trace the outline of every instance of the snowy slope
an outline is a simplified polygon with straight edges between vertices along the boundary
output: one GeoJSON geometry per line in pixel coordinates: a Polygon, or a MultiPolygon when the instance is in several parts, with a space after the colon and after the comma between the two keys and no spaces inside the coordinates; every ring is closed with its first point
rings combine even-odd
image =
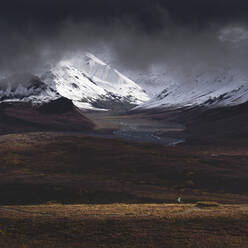
{"type": "Polygon", "coordinates": [[[73,62],[73,60],[69,61],[62,61],[52,68],[47,72],[43,74],[41,78],[45,83],[51,87],[62,96],[72,100],[77,107],[86,108],[91,108],[95,109],[100,101],[102,106],[104,102],[108,102],[108,105],[111,109],[111,103],[127,103],[131,105],[136,105],[143,103],[149,99],[147,95],[142,88],[129,79],[124,76],[120,73],[104,63],[94,56],[87,53],[81,59],[80,63],[73,62]]]}
{"type": "Polygon", "coordinates": [[[103,62],[90,53],[86,53],[83,57],[78,66],[83,71],[84,71],[87,76],[99,86],[105,89],[107,92],[124,97],[129,97],[131,102],[135,104],[139,104],[143,103],[149,99],[149,98],[142,88],[131,80],[123,75],[119,72],[103,62]]]}
{"type": "Polygon", "coordinates": [[[105,110],[105,108],[110,109],[115,105],[127,105],[134,106],[149,100],[149,98],[142,88],[116,70],[107,65],[93,55],[88,53],[87,53],[80,59],[80,63],[75,63],[75,60],[64,60],[53,66],[52,66],[40,76],[40,78],[30,75],[23,78],[16,76],[14,78],[9,78],[0,84],[0,101],[29,101],[42,104],[44,102],[50,101],[62,96],[73,101],[74,105],[80,108],[91,109],[100,109],[105,110]],[[39,82],[39,84],[35,84],[35,82],[39,82]]]}
{"type": "Polygon", "coordinates": [[[41,79],[55,91],[60,95],[69,99],[76,102],[92,102],[97,99],[102,98],[108,93],[102,88],[98,86],[88,78],[84,75],[82,71],[80,71],[73,66],[71,62],[67,61],[62,61],[47,72],[42,75],[41,79]]]}
{"type": "Polygon", "coordinates": [[[183,82],[174,82],[167,86],[164,90],[154,97],[149,101],[137,107],[147,109],[154,108],[173,107],[194,106],[201,105],[209,107],[214,107],[232,105],[237,105],[248,101],[248,82],[247,77],[238,72],[224,71],[211,71],[213,72],[203,73],[198,75],[194,77],[192,76],[183,82]]]}
{"type": "Polygon", "coordinates": [[[48,102],[56,99],[60,96],[51,88],[43,82],[41,81],[39,77],[33,75],[28,73],[24,73],[20,74],[15,74],[0,81],[0,102],[3,101],[32,101],[33,103],[48,102]]]}

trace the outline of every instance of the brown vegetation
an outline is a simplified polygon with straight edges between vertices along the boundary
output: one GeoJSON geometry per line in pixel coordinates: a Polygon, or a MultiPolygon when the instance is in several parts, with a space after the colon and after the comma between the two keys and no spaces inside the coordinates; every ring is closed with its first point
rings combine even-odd
{"type": "Polygon", "coordinates": [[[12,134],[0,136],[0,248],[31,248],[35,247],[56,248],[108,247],[119,248],[153,247],[190,248],[244,248],[248,247],[247,231],[248,227],[247,157],[248,153],[246,144],[220,146],[208,145],[182,145],[175,147],[168,147],[160,145],[146,144],[69,134],[44,132],[40,133],[12,134]],[[199,207],[198,201],[216,202],[215,206],[199,207]],[[178,196],[182,196],[183,204],[167,204],[175,203],[178,196]]]}
{"type": "Polygon", "coordinates": [[[247,234],[248,224],[248,205],[227,205],[216,208],[206,209],[195,209],[193,205],[189,204],[184,205],[166,204],[122,204],[100,205],[70,205],[51,204],[47,205],[25,206],[5,206],[0,208],[0,248],[15,248],[19,247],[32,248],[34,247],[39,248],[43,247],[58,248],[106,247],[121,248],[167,247],[178,248],[222,248],[226,247],[231,248],[246,248],[248,245],[248,238],[247,234]]]}
{"type": "Polygon", "coordinates": [[[225,203],[248,203],[248,185],[247,148],[229,147],[189,146],[183,145],[175,147],[168,147],[160,145],[135,143],[119,140],[115,140],[58,133],[29,133],[31,134],[7,135],[0,137],[0,171],[1,183],[0,198],[2,204],[22,204],[45,203],[50,200],[65,203],[152,203],[175,202],[178,196],[182,197],[183,202],[214,201],[225,203]]]}

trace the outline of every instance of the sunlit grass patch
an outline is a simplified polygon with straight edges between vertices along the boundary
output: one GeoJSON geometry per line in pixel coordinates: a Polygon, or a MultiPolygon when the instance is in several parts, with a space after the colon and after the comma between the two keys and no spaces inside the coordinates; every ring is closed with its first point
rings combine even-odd
{"type": "Polygon", "coordinates": [[[220,204],[216,202],[206,201],[200,201],[196,203],[196,207],[203,208],[215,207],[219,207],[220,205],[220,204]]]}

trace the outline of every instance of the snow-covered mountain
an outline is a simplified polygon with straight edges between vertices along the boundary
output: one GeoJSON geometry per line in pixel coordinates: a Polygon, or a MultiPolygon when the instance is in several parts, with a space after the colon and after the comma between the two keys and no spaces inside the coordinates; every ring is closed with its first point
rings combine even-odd
{"type": "Polygon", "coordinates": [[[216,107],[221,106],[239,105],[240,104],[248,101],[248,78],[240,72],[228,71],[214,71],[200,74],[196,76],[191,76],[183,82],[184,83],[175,81],[168,84],[167,87],[149,101],[137,107],[139,109],[145,109],[173,107],[198,106],[216,107]]]}
{"type": "Polygon", "coordinates": [[[19,75],[12,76],[3,80],[0,83],[0,101],[30,101],[35,104],[39,103],[48,102],[56,99],[62,96],[73,101],[74,105],[80,108],[89,109],[110,109],[117,105],[120,106],[125,105],[134,106],[143,103],[149,99],[149,98],[143,89],[135,83],[91,54],[87,53],[78,60],[64,60],[53,66],[52,66],[39,77],[28,74],[24,77],[19,75]]]}
{"type": "Polygon", "coordinates": [[[217,107],[222,106],[238,105],[248,101],[248,77],[244,74],[238,71],[230,70],[219,70],[190,75],[177,80],[164,74],[163,78],[167,83],[166,87],[158,94],[151,99],[141,87],[91,54],[86,53],[76,59],[62,60],[57,64],[46,69],[39,77],[26,73],[13,75],[7,78],[0,80],[0,102],[5,101],[14,101],[31,102],[34,104],[40,104],[55,100],[61,97],[64,97],[72,101],[75,106],[85,109],[100,110],[113,109],[117,108],[128,109],[135,107],[135,109],[170,108],[197,106],[217,107]]]}

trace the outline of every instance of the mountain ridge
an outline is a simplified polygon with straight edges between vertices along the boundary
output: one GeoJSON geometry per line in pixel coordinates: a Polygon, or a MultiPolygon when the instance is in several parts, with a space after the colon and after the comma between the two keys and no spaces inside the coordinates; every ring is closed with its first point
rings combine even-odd
{"type": "Polygon", "coordinates": [[[158,94],[154,97],[148,101],[141,105],[136,107],[135,109],[144,109],[167,108],[173,108],[196,107],[197,106],[209,108],[213,108],[227,106],[233,106],[238,105],[244,103],[248,101],[248,81],[246,76],[238,72],[232,71],[216,71],[212,72],[207,72],[200,74],[196,76],[190,76],[184,83],[175,81],[171,83],[158,94]]]}
{"type": "Polygon", "coordinates": [[[93,55],[88,53],[85,53],[78,62],[71,60],[63,60],[53,66],[52,66],[39,77],[28,73],[25,77],[17,74],[1,80],[0,85],[0,102],[30,102],[34,104],[42,104],[64,97],[72,101],[75,106],[82,109],[106,111],[115,107],[129,109],[142,103],[150,99],[142,88],[119,72],[103,62],[93,55]]]}

